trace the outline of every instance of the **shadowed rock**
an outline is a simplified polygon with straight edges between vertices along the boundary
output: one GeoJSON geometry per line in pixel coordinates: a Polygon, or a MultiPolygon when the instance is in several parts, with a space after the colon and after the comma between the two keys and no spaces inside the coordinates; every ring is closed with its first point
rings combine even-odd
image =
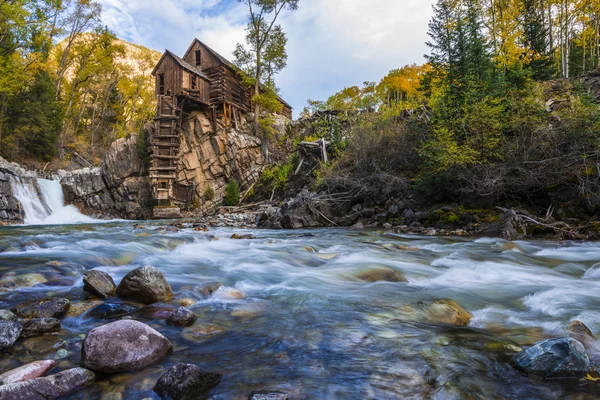
{"type": "Polygon", "coordinates": [[[4,351],[10,348],[14,344],[21,334],[22,330],[22,323],[15,321],[0,321],[0,351],[4,351]]]}
{"type": "Polygon", "coordinates": [[[568,337],[562,338],[550,339],[539,342],[514,356],[511,362],[514,367],[524,372],[549,378],[552,377],[584,377],[590,368],[590,362],[583,345],[575,339],[568,337]]]}
{"type": "Polygon", "coordinates": [[[190,326],[196,321],[198,317],[195,313],[188,309],[184,307],[179,307],[169,315],[167,319],[167,323],[177,326],[183,326],[185,327],[190,326]]]}
{"type": "Polygon", "coordinates": [[[163,301],[167,301],[173,298],[173,294],[171,288],[161,272],[156,268],[152,266],[144,266],[129,272],[121,281],[117,288],[117,294],[123,298],[132,299],[147,304],[163,301]]]}
{"type": "Polygon", "coordinates": [[[0,385],[22,382],[43,376],[56,366],[57,362],[53,360],[39,360],[24,365],[6,372],[0,375],[0,385]]]}
{"type": "Polygon", "coordinates": [[[93,372],[83,368],[74,368],[68,370],[62,371],[54,375],[32,379],[22,382],[7,384],[0,387],[0,399],[39,400],[55,399],[69,394],[94,382],[96,376],[93,372]]]}
{"type": "Polygon", "coordinates": [[[55,318],[35,318],[30,320],[26,320],[22,322],[22,331],[21,336],[25,338],[35,336],[41,335],[45,333],[49,333],[56,332],[60,331],[61,327],[60,321],[55,318]]]}
{"type": "Polygon", "coordinates": [[[207,372],[192,364],[185,364],[181,363],[172,367],[164,374],[159,378],[153,390],[163,399],[167,399],[188,400],[197,399],[199,395],[218,384],[221,378],[220,374],[207,372]]]}
{"type": "Polygon", "coordinates": [[[96,270],[92,270],[85,273],[83,280],[84,284],[84,290],[90,293],[103,299],[108,299],[115,296],[116,286],[111,276],[103,271],[96,270]]]}
{"type": "Polygon", "coordinates": [[[132,320],[121,320],[92,329],[83,342],[82,349],[82,358],[81,365],[97,372],[110,373],[141,369],[156,363],[166,356],[172,350],[172,345],[169,340],[152,328],[140,322],[132,320]]]}
{"type": "Polygon", "coordinates": [[[22,303],[21,303],[10,310],[22,318],[61,318],[67,313],[70,307],[70,303],[69,300],[62,298],[47,298],[40,300],[34,300],[22,303]]]}

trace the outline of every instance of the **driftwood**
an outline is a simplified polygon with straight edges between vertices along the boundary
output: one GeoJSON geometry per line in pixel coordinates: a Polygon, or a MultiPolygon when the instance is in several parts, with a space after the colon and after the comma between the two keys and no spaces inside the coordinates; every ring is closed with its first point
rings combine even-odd
{"type": "Polygon", "coordinates": [[[534,218],[524,213],[511,209],[502,208],[497,206],[496,208],[506,213],[510,213],[512,218],[521,226],[527,226],[527,224],[533,224],[554,230],[557,236],[572,239],[585,239],[585,236],[580,233],[568,224],[562,221],[552,222],[551,217],[553,210],[552,206],[548,209],[546,215],[542,220],[534,218]]]}

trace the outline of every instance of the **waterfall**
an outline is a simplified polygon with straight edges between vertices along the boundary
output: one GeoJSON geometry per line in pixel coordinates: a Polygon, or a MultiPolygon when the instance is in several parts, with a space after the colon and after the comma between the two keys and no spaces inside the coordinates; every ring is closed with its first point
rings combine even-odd
{"type": "Polygon", "coordinates": [[[80,213],[78,209],[74,206],[70,205],[65,206],[62,188],[59,181],[36,178],[28,178],[12,177],[10,182],[13,194],[20,204],[24,214],[24,221],[26,225],[68,224],[94,221],[93,219],[80,213]]]}

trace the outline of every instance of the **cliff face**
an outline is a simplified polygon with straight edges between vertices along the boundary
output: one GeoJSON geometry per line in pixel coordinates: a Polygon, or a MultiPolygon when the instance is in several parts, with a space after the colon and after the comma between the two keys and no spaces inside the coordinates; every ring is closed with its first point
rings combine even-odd
{"type": "Polygon", "coordinates": [[[112,218],[145,219],[150,217],[152,202],[150,186],[150,182],[137,151],[137,135],[126,139],[119,139],[112,144],[106,155],[101,168],[87,168],[68,172],[58,171],[63,189],[66,203],[76,205],[83,213],[99,218],[112,218]]]}
{"type": "Polygon", "coordinates": [[[260,148],[260,139],[244,132],[249,131],[249,126],[243,121],[239,131],[217,123],[216,133],[214,133],[210,120],[203,112],[192,112],[183,122],[180,149],[180,170],[178,178],[179,182],[194,185],[196,199],[202,210],[208,211],[218,205],[225,194],[225,188],[231,180],[236,180],[245,191],[259,178],[265,164],[265,160],[260,148]],[[214,191],[214,199],[204,195],[210,190],[214,191]]]}
{"type": "Polygon", "coordinates": [[[35,172],[27,170],[15,163],[10,163],[0,156],[0,222],[9,224],[14,223],[23,223],[22,208],[14,194],[12,189],[11,180],[19,181],[28,184],[35,182],[36,178],[35,172]]]}

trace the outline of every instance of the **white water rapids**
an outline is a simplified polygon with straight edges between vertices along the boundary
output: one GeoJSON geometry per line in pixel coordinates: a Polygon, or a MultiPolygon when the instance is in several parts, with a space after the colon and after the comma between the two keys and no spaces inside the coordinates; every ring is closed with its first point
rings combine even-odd
{"type": "Polygon", "coordinates": [[[93,219],[80,213],[74,205],[64,205],[64,195],[59,181],[37,178],[11,178],[11,184],[12,192],[19,202],[22,208],[24,221],[25,225],[46,225],[69,224],[94,221],[93,219]]]}

